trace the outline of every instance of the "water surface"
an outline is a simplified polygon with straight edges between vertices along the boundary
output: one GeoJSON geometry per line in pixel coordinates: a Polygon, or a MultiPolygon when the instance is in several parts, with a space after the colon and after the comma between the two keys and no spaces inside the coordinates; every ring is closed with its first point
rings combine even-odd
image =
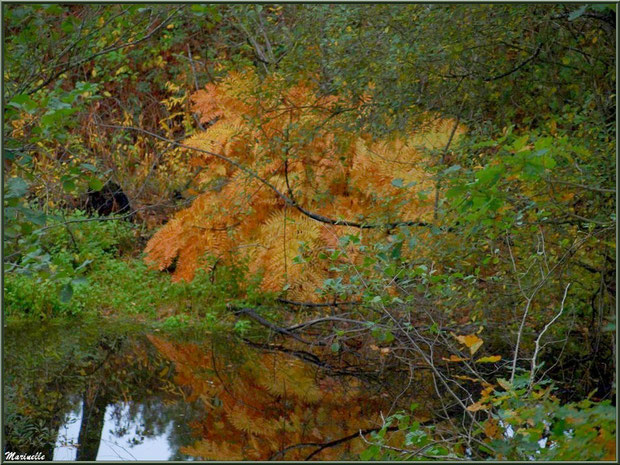
{"type": "Polygon", "coordinates": [[[304,359],[315,360],[301,351],[283,351],[279,345],[268,346],[269,350],[254,348],[236,338],[198,334],[166,335],[134,326],[66,323],[62,324],[22,324],[5,327],[5,403],[7,450],[22,453],[42,452],[52,460],[303,460],[312,454],[315,460],[353,460],[366,445],[359,439],[347,440],[336,446],[328,445],[361,430],[380,426],[380,412],[389,410],[388,397],[381,390],[357,376],[327,371],[304,359]]]}

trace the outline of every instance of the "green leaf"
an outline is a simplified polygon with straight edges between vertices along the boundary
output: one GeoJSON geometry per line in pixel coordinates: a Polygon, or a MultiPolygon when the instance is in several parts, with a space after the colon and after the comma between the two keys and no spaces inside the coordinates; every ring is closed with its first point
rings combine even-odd
{"type": "Polygon", "coordinates": [[[33,229],[34,229],[32,224],[30,223],[21,223],[20,225],[21,233],[24,235],[28,235],[32,233],[33,229]]]}
{"type": "Polygon", "coordinates": [[[403,187],[404,183],[403,179],[399,178],[398,178],[391,180],[391,184],[396,187],[401,188],[403,187]]]}
{"type": "Polygon", "coordinates": [[[63,190],[64,188],[65,192],[69,193],[75,190],[76,188],[75,182],[74,181],[70,179],[67,179],[62,182],[63,190]]]}
{"type": "Polygon", "coordinates": [[[376,457],[380,451],[380,450],[379,446],[375,445],[373,445],[364,450],[360,455],[360,459],[363,461],[368,461],[376,457]]]}
{"type": "Polygon", "coordinates": [[[62,303],[68,303],[71,299],[73,295],[73,288],[71,284],[72,283],[68,283],[63,286],[63,287],[60,292],[59,296],[62,303]]]}
{"type": "Polygon", "coordinates": [[[616,331],[616,326],[615,322],[610,322],[606,324],[602,329],[603,332],[611,332],[616,331]]]}
{"type": "Polygon", "coordinates": [[[64,13],[64,11],[62,7],[58,5],[54,4],[45,4],[41,6],[46,12],[47,13],[51,15],[59,15],[63,13],[64,13]]]}
{"type": "Polygon", "coordinates": [[[391,255],[392,259],[398,259],[401,257],[402,249],[402,242],[397,242],[394,246],[392,250],[391,255]]]}
{"type": "Polygon", "coordinates": [[[331,346],[331,348],[332,352],[337,353],[340,349],[340,344],[338,342],[334,342],[331,346]]]}
{"type": "Polygon", "coordinates": [[[525,146],[529,139],[529,135],[525,135],[516,139],[513,143],[510,149],[514,152],[518,152],[525,146]]]}
{"type": "Polygon", "coordinates": [[[72,17],[68,17],[61,25],[61,29],[66,33],[71,33],[74,31],[75,27],[72,20],[72,17]]]}
{"type": "Polygon", "coordinates": [[[97,168],[93,165],[89,163],[82,163],[80,166],[83,168],[92,172],[96,172],[97,170],[97,168]]]}
{"type": "Polygon", "coordinates": [[[191,11],[197,16],[202,16],[208,13],[207,9],[207,5],[193,4],[191,6],[191,11]]]}
{"type": "Polygon", "coordinates": [[[39,226],[43,226],[46,224],[47,218],[46,214],[43,212],[30,209],[26,208],[20,208],[20,209],[28,221],[35,224],[39,226]]]}
{"type": "Polygon", "coordinates": [[[74,285],[81,285],[88,284],[88,280],[86,278],[82,277],[77,277],[79,278],[75,278],[70,282],[74,285]]]}
{"type": "Polygon", "coordinates": [[[20,154],[19,159],[18,157],[17,161],[21,166],[28,166],[32,164],[32,157],[26,154],[20,154]]]}
{"type": "Polygon", "coordinates": [[[476,173],[476,177],[479,184],[483,184],[489,187],[493,185],[500,179],[501,173],[505,170],[503,166],[499,165],[491,165],[493,166],[488,166],[481,170],[476,173]]]}
{"type": "Polygon", "coordinates": [[[37,105],[29,96],[24,94],[21,94],[14,97],[6,106],[11,106],[15,108],[22,109],[28,112],[28,113],[32,113],[37,107],[37,105]]]}
{"type": "Polygon", "coordinates": [[[534,147],[535,150],[538,151],[552,147],[553,139],[552,137],[541,137],[535,142],[534,147]]]}
{"type": "Polygon", "coordinates": [[[455,172],[460,170],[462,166],[458,165],[453,165],[443,171],[442,175],[444,176],[455,172]]]}
{"type": "Polygon", "coordinates": [[[568,17],[569,21],[573,21],[583,15],[586,11],[588,7],[588,5],[583,5],[578,9],[573,11],[568,17]]]}
{"type": "Polygon", "coordinates": [[[19,198],[24,196],[28,191],[29,185],[23,179],[18,177],[14,177],[9,179],[6,184],[7,188],[7,192],[5,196],[5,199],[19,198]]]}
{"type": "Polygon", "coordinates": [[[62,127],[62,123],[66,123],[67,117],[71,115],[77,111],[77,108],[67,108],[63,107],[61,102],[53,104],[54,106],[58,106],[59,108],[49,112],[43,116],[40,120],[40,126],[45,128],[49,128],[54,127],[56,130],[58,127],[62,127]]]}
{"type": "Polygon", "coordinates": [[[99,179],[94,177],[89,179],[88,185],[90,190],[97,192],[101,190],[104,186],[104,183],[99,179]]]}
{"type": "Polygon", "coordinates": [[[594,5],[590,5],[593,11],[604,12],[608,10],[615,12],[616,10],[616,5],[614,4],[598,4],[594,5]]]}

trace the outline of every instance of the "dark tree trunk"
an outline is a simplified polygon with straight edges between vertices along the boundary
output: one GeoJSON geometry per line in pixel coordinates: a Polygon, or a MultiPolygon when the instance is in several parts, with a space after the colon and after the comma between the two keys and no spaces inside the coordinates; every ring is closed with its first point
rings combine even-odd
{"type": "Polygon", "coordinates": [[[83,395],[83,411],[82,418],[78,440],[79,446],[77,450],[76,460],[81,461],[95,461],[98,453],[105,420],[105,414],[108,403],[106,396],[97,394],[92,401],[88,401],[88,392],[83,395]]]}

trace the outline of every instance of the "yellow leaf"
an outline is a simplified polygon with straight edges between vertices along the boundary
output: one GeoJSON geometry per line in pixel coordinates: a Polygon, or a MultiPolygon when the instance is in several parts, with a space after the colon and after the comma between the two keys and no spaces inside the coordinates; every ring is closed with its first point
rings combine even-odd
{"type": "Polygon", "coordinates": [[[474,334],[459,336],[453,334],[454,337],[462,344],[469,348],[472,355],[480,348],[484,341],[474,334]]]}
{"type": "Polygon", "coordinates": [[[125,72],[129,71],[129,67],[125,65],[123,66],[122,66],[116,71],[115,75],[117,75],[117,76],[122,73],[125,72]]]}
{"type": "Polygon", "coordinates": [[[494,389],[494,387],[492,384],[481,391],[481,400],[485,400],[489,398],[489,396],[493,393],[494,389]]]}
{"type": "Polygon", "coordinates": [[[486,409],[488,408],[479,402],[477,402],[467,407],[467,410],[473,412],[474,412],[481,410],[486,409]]]}
{"type": "Polygon", "coordinates": [[[494,419],[489,419],[484,425],[484,431],[487,437],[491,438],[492,439],[498,438],[501,436],[501,432],[498,425],[497,421],[494,419]]]}
{"type": "Polygon", "coordinates": [[[501,379],[501,378],[497,380],[498,383],[504,390],[509,391],[513,388],[512,387],[510,383],[504,379],[501,379]]]}
{"type": "Polygon", "coordinates": [[[497,362],[502,359],[501,355],[497,355],[493,356],[490,356],[482,357],[475,361],[478,363],[492,363],[497,362]]]}
{"type": "Polygon", "coordinates": [[[452,362],[458,362],[465,361],[468,359],[460,357],[459,357],[455,355],[452,355],[448,358],[442,357],[442,360],[452,362]]]}

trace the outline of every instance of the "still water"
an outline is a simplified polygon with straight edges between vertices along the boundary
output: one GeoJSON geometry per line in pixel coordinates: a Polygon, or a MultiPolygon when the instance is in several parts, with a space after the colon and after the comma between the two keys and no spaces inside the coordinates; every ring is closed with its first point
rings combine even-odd
{"type": "Polygon", "coordinates": [[[21,453],[42,453],[50,460],[302,460],[311,456],[315,460],[352,460],[367,445],[359,439],[346,440],[335,445],[329,444],[359,431],[380,426],[380,413],[390,409],[389,396],[361,376],[323,370],[306,352],[285,350],[278,344],[257,349],[235,338],[186,333],[173,336],[128,325],[98,324],[24,324],[7,326],[4,333],[5,433],[7,440],[6,450],[21,453]]]}
{"type": "MultiPolygon", "coordinates": [[[[102,428],[102,435],[95,460],[111,461],[120,460],[166,460],[172,457],[172,448],[166,439],[171,435],[174,422],[172,418],[163,430],[151,431],[144,429],[145,420],[142,416],[132,417],[130,410],[132,404],[128,402],[107,405],[102,428]]],[[[79,436],[84,406],[81,403],[79,409],[69,414],[60,429],[53,453],[53,460],[68,461],[76,460],[79,441],[79,436]]]]}

